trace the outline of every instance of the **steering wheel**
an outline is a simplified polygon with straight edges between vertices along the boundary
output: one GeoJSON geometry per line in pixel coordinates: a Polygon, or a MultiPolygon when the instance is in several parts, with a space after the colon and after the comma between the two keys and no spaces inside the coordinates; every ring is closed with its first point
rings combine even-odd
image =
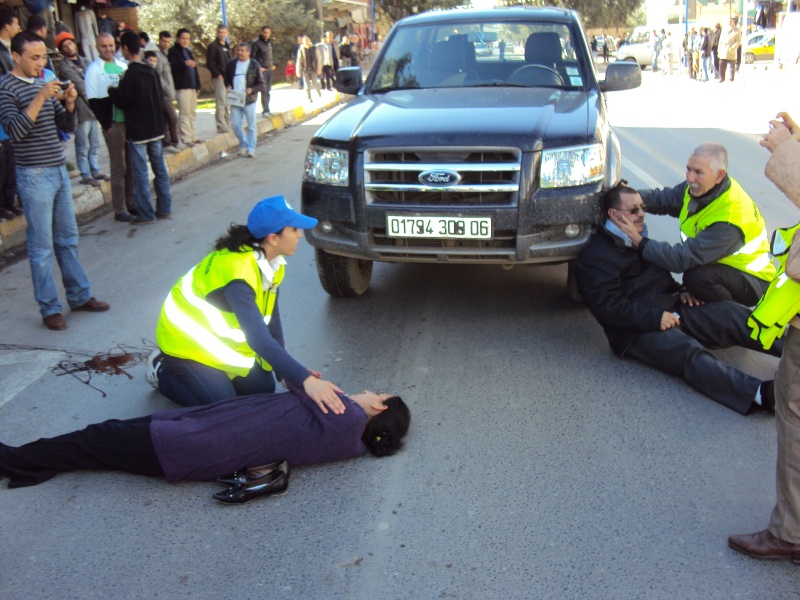
{"type": "Polygon", "coordinates": [[[563,86],[564,82],[562,76],[554,69],[545,65],[533,64],[528,64],[517,69],[507,78],[507,83],[509,83],[532,86],[563,86]]]}

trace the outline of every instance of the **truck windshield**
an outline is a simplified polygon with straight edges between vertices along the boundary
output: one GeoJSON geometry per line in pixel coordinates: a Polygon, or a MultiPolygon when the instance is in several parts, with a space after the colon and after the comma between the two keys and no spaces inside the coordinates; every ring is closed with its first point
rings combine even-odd
{"type": "Polygon", "coordinates": [[[584,52],[583,46],[577,48],[572,45],[572,31],[567,24],[532,22],[481,22],[467,21],[433,25],[401,27],[391,39],[376,70],[371,92],[376,92],[413,88],[469,87],[492,86],[579,88],[584,86],[586,62],[577,59],[580,52],[584,52]]]}

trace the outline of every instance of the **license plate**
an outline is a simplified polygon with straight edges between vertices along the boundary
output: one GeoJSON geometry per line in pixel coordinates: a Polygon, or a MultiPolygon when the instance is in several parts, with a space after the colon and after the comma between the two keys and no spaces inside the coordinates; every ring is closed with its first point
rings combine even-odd
{"type": "Polygon", "coordinates": [[[492,223],[490,217],[462,217],[428,216],[387,215],[387,237],[408,238],[435,238],[458,239],[492,239],[492,223]]]}

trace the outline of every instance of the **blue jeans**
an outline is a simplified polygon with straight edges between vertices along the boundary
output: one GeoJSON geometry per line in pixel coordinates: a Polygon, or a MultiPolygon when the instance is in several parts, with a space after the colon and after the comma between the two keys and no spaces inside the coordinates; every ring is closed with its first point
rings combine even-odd
{"type": "Polygon", "coordinates": [[[256,103],[251,103],[243,107],[231,106],[231,121],[233,130],[239,142],[239,147],[249,152],[255,152],[257,135],[256,116],[256,103]],[[247,121],[247,130],[246,135],[243,129],[243,120],[245,117],[247,121]]]}
{"type": "Polygon", "coordinates": [[[90,285],[79,261],[78,252],[78,241],[79,237],[72,200],[72,191],[66,166],[56,167],[16,167],[17,189],[27,222],[27,247],[35,298],[39,305],[42,318],[62,312],[61,306],[51,272],[54,252],[60,268],[68,302],[71,307],[79,307],[91,298],[90,285]]]}
{"type": "Polygon", "coordinates": [[[236,377],[231,380],[225,372],[191,360],[178,358],[164,354],[158,376],[160,392],[170,400],[182,406],[199,406],[238,396],[266,393],[273,393],[277,385],[272,371],[266,371],[257,364],[251,370],[246,377],[236,377]]]}
{"type": "Polygon", "coordinates": [[[659,67],[658,66],[658,61],[660,53],[661,52],[654,52],[653,54],[652,71],[657,71],[659,67]]]}
{"type": "Polygon", "coordinates": [[[145,143],[134,143],[129,140],[127,141],[133,173],[134,195],[139,218],[145,220],[154,220],[157,216],[165,216],[171,214],[171,194],[169,176],[163,154],[163,141],[159,139],[145,143]],[[156,194],[156,209],[154,213],[150,193],[148,165],[148,158],[153,171],[156,194]]]}
{"type": "Polygon", "coordinates": [[[95,120],[88,120],[77,124],[75,135],[75,146],[77,165],[82,178],[87,178],[92,177],[100,172],[98,161],[98,155],[100,140],[98,122],[95,120]]]}
{"type": "Polygon", "coordinates": [[[709,54],[709,56],[701,57],[702,71],[702,77],[703,81],[709,81],[709,70],[712,66],[712,58],[709,54]]]}

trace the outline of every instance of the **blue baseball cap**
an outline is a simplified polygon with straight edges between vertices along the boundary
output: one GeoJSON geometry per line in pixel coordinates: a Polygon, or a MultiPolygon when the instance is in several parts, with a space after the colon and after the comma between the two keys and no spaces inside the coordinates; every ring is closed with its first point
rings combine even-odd
{"type": "Polygon", "coordinates": [[[318,220],[301,214],[293,210],[283,196],[274,196],[262,200],[257,203],[248,215],[247,224],[248,229],[256,238],[261,239],[272,233],[278,233],[288,226],[303,229],[310,229],[317,225],[318,220]]]}

